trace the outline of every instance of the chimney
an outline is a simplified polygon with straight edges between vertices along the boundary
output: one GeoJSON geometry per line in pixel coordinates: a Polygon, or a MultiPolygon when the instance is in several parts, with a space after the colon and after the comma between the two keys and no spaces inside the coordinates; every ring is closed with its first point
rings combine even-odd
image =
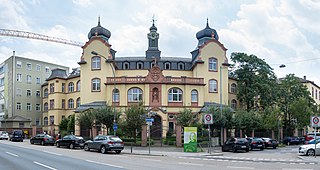
{"type": "Polygon", "coordinates": [[[306,76],[303,76],[304,80],[306,80],[306,76]]]}
{"type": "Polygon", "coordinates": [[[13,51],[13,56],[15,56],[15,51],[13,51]]]}

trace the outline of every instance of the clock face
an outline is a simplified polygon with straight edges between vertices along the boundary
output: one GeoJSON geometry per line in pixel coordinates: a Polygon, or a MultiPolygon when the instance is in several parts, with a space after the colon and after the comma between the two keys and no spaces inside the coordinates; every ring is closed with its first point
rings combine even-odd
{"type": "Polygon", "coordinates": [[[151,33],[151,38],[154,39],[156,38],[156,33],[154,32],[151,33]]]}

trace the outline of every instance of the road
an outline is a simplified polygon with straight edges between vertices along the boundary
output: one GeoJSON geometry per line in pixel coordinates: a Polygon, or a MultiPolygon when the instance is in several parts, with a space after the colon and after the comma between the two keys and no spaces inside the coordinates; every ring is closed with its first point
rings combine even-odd
{"type": "Polygon", "coordinates": [[[122,153],[118,154],[109,153],[104,155],[95,151],[88,152],[78,149],[57,148],[54,146],[48,146],[32,145],[27,142],[20,142],[0,141],[0,170],[15,169],[30,169],[34,170],[41,169],[47,170],[49,169],[53,170],[57,169],[62,170],[66,169],[67,170],[75,169],[79,170],[86,169],[134,169],[138,170],[157,169],[173,169],[177,170],[196,169],[211,169],[246,170],[290,170],[315,170],[319,169],[319,165],[317,164],[306,162],[297,159],[295,151],[295,148],[274,150],[254,151],[247,153],[226,153],[222,156],[173,156],[175,155],[161,156],[135,155],[122,153]],[[264,157],[269,154],[271,158],[264,157]],[[259,155],[265,156],[260,158],[259,155]],[[270,159],[267,161],[263,159],[270,159]]]}

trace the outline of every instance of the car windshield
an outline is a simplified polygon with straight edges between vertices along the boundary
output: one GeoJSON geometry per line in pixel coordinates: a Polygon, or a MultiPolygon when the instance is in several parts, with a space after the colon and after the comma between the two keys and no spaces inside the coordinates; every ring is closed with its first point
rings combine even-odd
{"type": "Polygon", "coordinates": [[[119,137],[115,137],[111,136],[108,138],[113,141],[122,141],[119,137]]]}

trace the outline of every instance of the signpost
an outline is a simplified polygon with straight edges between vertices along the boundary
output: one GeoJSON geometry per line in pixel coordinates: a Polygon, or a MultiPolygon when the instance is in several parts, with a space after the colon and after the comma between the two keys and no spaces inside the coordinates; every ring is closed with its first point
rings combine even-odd
{"type": "Polygon", "coordinates": [[[204,124],[207,124],[208,125],[208,129],[209,133],[208,132],[209,136],[209,152],[211,155],[211,130],[210,125],[213,124],[213,119],[212,114],[205,114],[204,117],[204,124]]]}
{"type": "Polygon", "coordinates": [[[151,128],[149,127],[153,124],[151,123],[154,122],[154,118],[148,117],[147,116],[146,121],[148,125],[148,129],[149,141],[149,156],[150,154],[150,147],[151,142],[150,139],[151,141],[150,137],[151,139],[150,135],[151,136],[150,132],[151,134],[150,130],[151,128]]]}
{"type": "MultiPolygon", "coordinates": [[[[319,126],[320,128],[320,117],[316,116],[311,116],[310,123],[311,121],[311,127],[314,127],[315,131],[314,129],[315,134],[314,132],[315,137],[314,135],[315,143],[315,151],[316,151],[316,147],[317,141],[316,143],[317,139],[316,141],[317,137],[316,139],[317,129],[319,126]]],[[[316,152],[315,153],[315,159],[316,157],[316,152]]]]}

